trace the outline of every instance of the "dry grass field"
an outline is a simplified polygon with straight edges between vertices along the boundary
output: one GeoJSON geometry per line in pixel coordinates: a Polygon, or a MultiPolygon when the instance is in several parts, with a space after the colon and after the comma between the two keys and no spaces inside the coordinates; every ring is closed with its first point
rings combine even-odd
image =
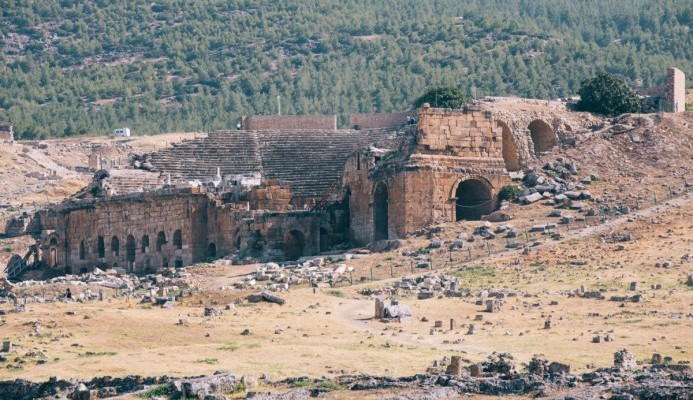
{"type": "MultiPolygon", "coordinates": [[[[483,313],[484,307],[475,305],[476,297],[417,300],[414,295],[399,295],[400,301],[410,306],[415,318],[411,324],[385,323],[373,320],[373,299],[358,293],[366,288],[377,289],[398,278],[332,288],[326,287],[315,295],[309,287],[296,287],[282,295],[288,302],[283,306],[267,303],[241,304],[219,317],[204,317],[204,307],[221,307],[249,293],[224,288],[253,268],[230,266],[205,267],[204,289],[176,304],[173,309],[164,309],[132,299],[113,299],[106,302],[29,304],[28,312],[4,316],[3,335],[19,345],[12,357],[23,357],[27,362],[19,369],[0,369],[0,379],[24,378],[42,380],[52,376],[83,378],[106,375],[194,375],[225,371],[258,376],[266,372],[272,379],[300,376],[329,376],[355,372],[399,376],[423,372],[436,359],[459,353],[466,362],[479,362],[495,351],[512,353],[518,362],[528,362],[534,354],[572,365],[576,371],[609,366],[615,351],[626,347],[645,363],[655,351],[676,361],[689,360],[693,341],[693,321],[690,317],[693,290],[685,285],[686,274],[691,272],[691,263],[680,258],[692,250],[691,225],[693,211],[689,197],[626,218],[614,229],[628,232],[635,238],[619,251],[596,235],[577,234],[558,243],[547,242],[525,256],[513,251],[467,262],[449,263],[446,271],[461,278],[461,286],[473,289],[509,288],[519,295],[507,298],[500,313],[483,313]],[[589,290],[606,289],[607,301],[566,296],[566,292],[582,285],[589,290]],[[637,303],[608,302],[608,296],[641,293],[645,299],[637,303]],[[593,335],[611,335],[613,342],[592,343],[593,335]],[[431,335],[434,320],[444,320],[444,329],[431,335]],[[472,323],[478,326],[477,334],[467,335],[466,324],[472,323]],[[457,320],[457,330],[446,330],[450,318],[457,320]],[[551,315],[553,328],[544,330],[544,322],[551,315]],[[639,282],[638,291],[628,291],[630,282],[639,282]],[[585,260],[585,265],[570,265],[569,260],[585,260]],[[484,314],[484,321],[473,321],[477,314],[484,314]],[[656,283],[663,286],[658,291],[649,288],[656,283]],[[669,268],[656,267],[669,260],[669,268]],[[251,335],[240,333],[249,328],[251,335]]],[[[364,276],[373,263],[385,263],[377,256],[348,261],[364,276]]],[[[414,249],[428,239],[418,238],[406,243],[414,249]]]]}

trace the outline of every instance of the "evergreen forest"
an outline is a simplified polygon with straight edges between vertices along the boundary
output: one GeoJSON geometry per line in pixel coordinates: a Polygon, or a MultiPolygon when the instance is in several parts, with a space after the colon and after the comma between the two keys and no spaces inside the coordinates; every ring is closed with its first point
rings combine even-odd
{"type": "Polygon", "coordinates": [[[178,131],[204,131],[233,128],[241,114],[276,114],[279,95],[283,114],[338,114],[343,127],[350,113],[402,111],[411,108],[413,102],[430,87],[451,86],[458,88],[469,98],[491,95],[550,99],[574,95],[582,82],[604,71],[616,75],[634,89],[651,87],[665,83],[667,67],[674,66],[693,76],[693,46],[690,29],[693,24],[693,1],[685,0],[153,0],[0,0],[0,121],[13,122],[17,139],[109,134],[115,128],[128,126],[136,135],[178,131]]]}

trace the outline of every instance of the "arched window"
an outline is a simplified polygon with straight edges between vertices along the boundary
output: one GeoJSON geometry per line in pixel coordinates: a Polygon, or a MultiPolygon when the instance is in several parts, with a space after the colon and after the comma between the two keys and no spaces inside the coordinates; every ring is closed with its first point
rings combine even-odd
{"type": "Polygon", "coordinates": [[[165,233],[162,231],[160,231],[157,236],[156,249],[156,250],[160,252],[162,249],[162,247],[167,241],[165,233]]]}
{"type": "Polygon", "coordinates": [[[180,230],[176,230],[174,233],[173,240],[173,244],[176,249],[182,249],[183,245],[182,240],[182,235],[180,230]]]}
{"type": "Polygon", "coordinates": [[[103,236],[99,236],[97,242],[97,250],[99,258],[104,258],[105,256],[105,245],[104,238],[103,236]]]}
{"type": "Polygon", "coordinates": [[[119,240],[115,235],[112,239],[111,244],[111,250],[114,256],[117,257],[119,256],[119,240]]]}
{"type": "Polygon", "coordinates": [[[149,248],[150,244],[149,243],[149,239],[148,235],[143,235],[141,243],[141,251],[142,253],[146,253],[149,252],[149,248]]]}

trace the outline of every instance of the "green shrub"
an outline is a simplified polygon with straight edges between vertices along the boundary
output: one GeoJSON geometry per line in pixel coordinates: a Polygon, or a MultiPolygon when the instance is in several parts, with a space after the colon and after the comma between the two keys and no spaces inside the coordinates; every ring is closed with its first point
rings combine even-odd
{"type": "Polygon", "coordinates": [[[425,103],[429,103],[431,107],[438,108],[459,108],[466,102],[466,98],[464,94],[460,89],[452,87],[433,87],[414,101],[414,108],[420,108],[425,103]]]}
{"type": "Polygon", "coordinates": [[[514,200],[520,196],[521,191],[519,187],[515,185],[508,185],[501,188],[501,189],[499,193],[499,200],[503,201],[504,200],[514,200]]]}
{"type": "Polygon", "coordinates": [[[626,113],[637,113],[642,111],[640,100],[637,95],[628,87],[624,81],[615,76],[608,73],[602,73],[593,78],[583,81],[578,92],[581,98],[577,105],[577,110],[599,113],[607,115],[616,115],[626,113]]]}

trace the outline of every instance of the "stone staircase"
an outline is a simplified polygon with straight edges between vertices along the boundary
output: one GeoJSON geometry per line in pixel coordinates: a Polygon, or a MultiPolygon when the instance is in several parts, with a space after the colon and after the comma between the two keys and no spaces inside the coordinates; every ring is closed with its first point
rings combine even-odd
{"type": "Polygon", "coordinates": [[[296,197],[320,197],[329,189],[333,182],[341,177],[346,159],[355,149],[371,144],[387,146],[396,139],[396,131],[381,130],[341,130],[219,131],[210,133],[208,137],[185,141],[151,155],[151,163],[164,175],[170,173],[173,180],[205,180],[214,176],[218,166],[222,175],[260,173],[266,179],[277,179],[288,184],[296,197]]]}

